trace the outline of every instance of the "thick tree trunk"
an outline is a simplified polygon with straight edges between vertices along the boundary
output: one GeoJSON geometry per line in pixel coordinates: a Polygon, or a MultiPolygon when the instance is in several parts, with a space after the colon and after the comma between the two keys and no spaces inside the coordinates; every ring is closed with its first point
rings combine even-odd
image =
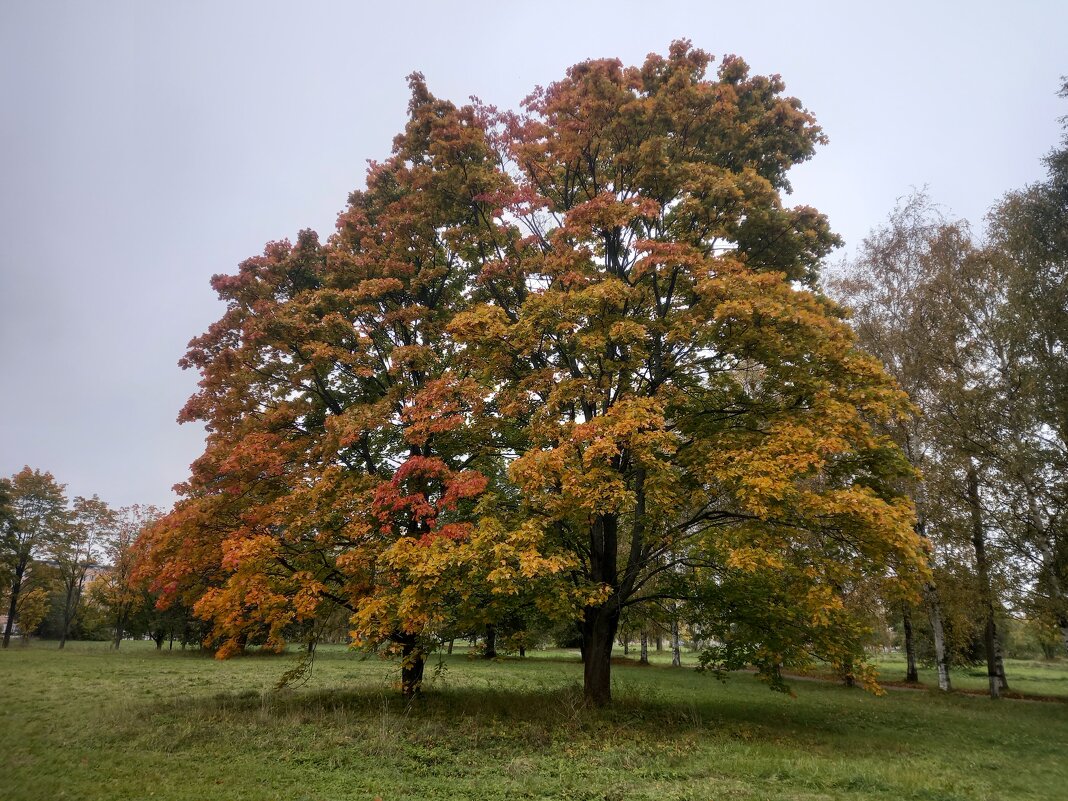
{"type": "Polygon", "coordinates": [[[125,611],[117,617],[115,623],[115,633],[113,641],[113,645],[114,649],[118,650],[123,636],[126,617],[125,611]]]}
{"type": "Polygon", "coordinates": [[[994,608],[993,593],[991,585],[985,547],[985,534],[978,487],[978,473],[974,461],[969,459],[967,471],[967,490],[979,588],[985,618],[984,633],[984,647],[987,665],[990,698],[1000,698],[1001,690],[1007,688],[1000,652],[1000,647],[994,608]]]}
{"type": "Polygon", "coordinates": [[[905,681],[911,683],[918,683],[919,679],[917,670],[916,655],[911,613],[911,608],[909,604],[905,602],[902,609],[903,613],[903,623],[904,643],[907,665],[905,681]]]}
{"type": "Polygon", "coordinates": [[[585,608],[581,625],[583,646],[584,678],[584,695],[587,703],[598,706],[604,706],[611,702],[611,655],[618,629],[621,608],[619,602],[619,577],[617,569],[618,551],[618,517],[613,514],[602,514],[594,520],[589,532],[589,570],[588,577],[598,584],[607,585],[614,593],[603,605],[585,608]]]}
{"type": "Polygon", "coordinates": [[[425,651],[418,647],[413,639],[402,643],[401,691],[406,698],[411,698],[421,693],[421,685],[423,678],[426,656],[425,651]]]}
{"type": "Polygon", "coordinates": [[[629,639],[626,635],[622,638],[623,642],[624,656],[629,656],[629,639]]]}
{"type": "Polygon", "coordinates": [[[17,604],[21,588],[22,580],[26,564],[24,560],[20,560],[16,566],[14,578],[11,588],[10,597],[9,610],[3,636],[2,645],[3,649],[9,647],[10,640],[17,611],[17,604]]]}
{"type": "Polygon", "coordinates": [[[663,649],[662,635],[658,634],[655,639],[655,650],[660,653],[663,649]]]}
{"type": "Polygon", "coordinates": [[[643,630],[640,637],[640,664],[649,664],[648,653],[648,637],[647,632],[643,630]]]}
{"type": "Polygon", "coordinates": [[[520,645],[519,648],[519,654],[520,658],[525,658],[526,654],[526,649],[524,645],[520,645]]]}
{"type": "Polygon", "coordinates": [[[618,610],[608,607],[586,607],[583,621],[584,661],[584,695],[587,702],[597,706],[605,706],[611,702],[611,657],[619,616],[618,610]]]}
{"type": "Polygon", "coordinates": [[[447,646],[447,654],[452,656],[454,644],[454,639],[449,639],[447,646]]]}
{"type": "Polygon", "coordinates": [[[497,633],[496,628],[493,624],[487,624],[485,631],[485,650],[483,655],[485,659],[493,659],[497,657],[496,642],[497,633]]]}
{"type": "Polygon", "coordinates": [[[1058,621],[1058,626],[1062,639],[1062,644],[1067,655],[1068,653],[1068,618],[1060,618],[1058,621]]]}

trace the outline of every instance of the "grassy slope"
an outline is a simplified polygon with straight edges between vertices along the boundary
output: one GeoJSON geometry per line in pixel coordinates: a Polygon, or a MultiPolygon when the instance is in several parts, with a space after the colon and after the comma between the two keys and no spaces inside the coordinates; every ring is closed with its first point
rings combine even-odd
{"type": "MultiPolygon", "coordinates": [[[[117,655],[95,645],[73,643],[62,654],[49,644],[0,652],[0,798],[10,801],[33,799],[294,799],[567,798],[582,799],[1064,799],[1068,783],[1068,706],[896,691],[880,698],[828,684],[798,682],[794,698],[772,693],[748,675],[733,676],[726,685],[688,670],[623,665],[614,671],[616,705],[608,711],[588,711],[581,704],[579,664],[543,658],[486,663],[453,656],[422,701],[408,707],[390,689],[392,665],[324,648],[307,685],[295,691],[271,693],[271,687],[292,659],[255,656],[218,663],[193,653],[156,653],[149,644],[126,643],[117,655]]],[[[1068,673],[1064,665],[1046,679],[1063,682],[1068,673]]]]}

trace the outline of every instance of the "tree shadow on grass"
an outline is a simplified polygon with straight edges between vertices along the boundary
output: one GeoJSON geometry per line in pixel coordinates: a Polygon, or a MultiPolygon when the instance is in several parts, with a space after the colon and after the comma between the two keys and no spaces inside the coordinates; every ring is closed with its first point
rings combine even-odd
{"type": "Polygon", "coordinates": [[[414,743],[451,741],[458,748],[526,748],[536,751],[566,740],[663,744],[709,737],[796,744],[811,743],[822,735],[833,737],[843,732],[840,711],[801,705],[764,689],[768,698],[737,697],[731,692],[717,693],[710,682],[709,691],[689,701],[642,684],[617,687],[612,705],[604,709],[587,706],[579,684],[531,689],[499,687],[439,687],[407,700],[390,688],[370,686],[336,689],[226,692],[176,700],[163,709],[156,705],[155,711],[168,716],[190,716],[238,725],[317,725],[405,738],[414,743]]]}

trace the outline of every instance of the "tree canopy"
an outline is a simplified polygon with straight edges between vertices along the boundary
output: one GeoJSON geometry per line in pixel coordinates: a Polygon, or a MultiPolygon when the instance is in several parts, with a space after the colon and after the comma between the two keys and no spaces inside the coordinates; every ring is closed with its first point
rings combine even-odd
{"type": "Polygon", "coordinates": [[[910,413],[906,398],[875,359],[858,351],[840,308],[817,291],[818,265],[838,241],[817,210],[783,204],[789,168],[811,157],[824,137],[814,118],[776,77],[753,76],[742,59],[727,56],[710,75],[711,56],[684,41],[634,68],[609,59],[583,62],[510,113],[477,102],[462,108],[433,96],[419,73],[410,77],[409,121],[387,161],[373,164],[325,244],[308,230],[212,280],[227,312],[191,345],[182,365],[200,371],[201,383],[180,418],[207,424],[209,438],[175,509],[142,537],[142,571],[167,598],[195,605],[224,657],[252,641],[280,648],[295,625],[339,607],[349,611],[355,640],[401,651],[405,692],[417,690],[425,654],[442,631],[468,630],[533,614],[576,623],[582,634],[586,695],[595,704],[610,700],[610,650],[623,609],[664,599],[687,600],[710,636],[709,665],[753,664],[775,682],[782,667],[819,654],[861,674],[860,624],[844,599],[867,580],[894,581],[908,594],[925,563],[910,501],[898,489],[912,471],[898,446],[876,426],[910,413]]]}

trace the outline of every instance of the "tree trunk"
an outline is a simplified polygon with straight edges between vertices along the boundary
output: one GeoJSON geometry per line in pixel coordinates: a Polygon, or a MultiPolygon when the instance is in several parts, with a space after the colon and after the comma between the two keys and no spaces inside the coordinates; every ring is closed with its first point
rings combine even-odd
{"type": "Polygon", "coordinates": [[[672,659],[672,665],[676,667],[681,667],[681,649],[678,616],[672,618],[671,629],[672,659]]]}
{"type": "Polygon", "coordinates": [[[14,579],[11,588],[9,610],[3,636],[2,645],[3,649],[9,647],[10,640],[17,611],[17,604],[21,588],[22,580],[27,561],[20,559],[16,566],[14,579]]]}
{"type": "Polygon", "coordinates": [[[125,611],[116,618],[115,625],[115,633],[113,643],[114,649],[118,650],[123,636],[126,616],[125,611]]]}
{"type": "MultiPolygon", "coordinates": [[[[932,634],[939,689],[944,692],[951,692],[950,659],[946,645],[941,603],[937,588],[932,582],[925,582],[923,586],[923,596],[932,630],[932,634]]],[[[926,522],[924,516],[920,513],[915,527],[916,532],[924,543],[929,543],[926,533],[926,522]]],[[[918,502],[917,509],[922,508],[918,502]]]]}
{"type": "Polygon", "coordinates": [[[486,659],[493,659],[497,657],[496,642],[496,638],[497,634],[495,624],[487,624],[485,631],[485,650],[483,656],[486,659]]]}
{"type": "Polygon", "coordinates": [[[989,569],[985,548],[985,535],[978,486],[978,473],[974,461],[969,458],[967,470],[967,491],[980,594],[985,619],[984,632],[984,647],[987,664],[990,698],[1000,698],[1001,690],[1007,687],[1000,655],[1000,647],[994,609],[993,592],[990,582],[989,569]]]}
{"type": "Polygon", "coordinates": [[[415,644],[414,639],[402,642],[401,691],[406,698],[412,698],[420,693],[426,657],[426,653],[415,644]]]}
{"type": "Polygon", "coordinates": [[[68,587],[64,607],[63,628],[59,648],[63,649],[69,634],[70,627],[78,611],[85,581],[85,572],[78,567],[79,574],[73,577],[68,587]]]}
{"type": "Polygon", "coordinates": [[[73,587],[69,587],[64,603],[63,616],[63,622],[61,636],[59,645],[59,649],[63,649],[67,639],[72,617],[71,611],[72,603],[73,587]]]}
{"type": "Polygon", "coordinates": [[[948,692],[952,690],[949,668],[949,656],[946,649],[945,638],[940,599],[936,587],[928,582],[923,588],[929,619],[931,623],[939,690],[948,692]]]}
{"type": "Polygon", "coordinates": [[[611,657],[619,616],[619,611],[612,606],[586,607],[583,622],[584,660],[584,695],[587,702],[596,706],[605,706],[611,702],[611,657]]]}
{"type": "Polygon", "coordinates": [[[624,656],[629,656],[629,638],[626,636],[622,637],[623,641],[624,656]]]}
{"type": "Polygon", "coordinates": [[[842,669],[842,675],[843,681],[846,687],[853,688],[856,686],[856,679],[854,671],[854,667],[852,658],[848,658],[843,664],[842,669]]]}
{"type": "Polygon", "coordinates": [[[648,637],[647,632],[643,630],[640,636],[640,664],[649,664],[648,653],[648,637]]]}
{"type": "Polygon", "coordinates": [[[995,666],[1000,685],[1000,690],[1005,691],[1009,689],[1005,673],[1003,654],[1003,649],[1000,634],[995,630],[994,644],[995,646],[995,666]]]}
{"type": "Polygon", "coordinates": [[[907,665],[905,681],[909,683],[919,683],[917,667],[914,637],[911,614],[911,606],[906,602],[902,606],[903,616],[903,623],[904,643],[907,665]]]}
{"type": "Polygon", "coordinates": [[[519,648],[519,654],[520,658],[525,658],[526,654],[526,650],[525,645],[520,645],[519,648]]]}
{"type": "Polygon", "coordinates": [[[998,674],[997,665],[997,637],[996,624],[988,614],[984,630],[984,650],[987,663],[989,694],[992,699],[1000,698],[1001,686],[1001,680],[998,674]]]}
{"type": "Polygon", "coordinates": [[[612,594],[603,605],[585,607],[581,626],[582,632],[584,672],[584,695],[587,703],[597,706],[605,706],[611,702],[611,656],[618,629],[621,609],[619,595],[619,577],[617,569],[618,549],[618,517],[614,514],[603,514],[596,517],[589,531],[589,561],[588,576],[593,582],[611,587],[612,594]]]}
{"type": "Polygon", "coordinates": [[[655,650],[660,653],[663,649],[662,637],[659,633],[655,639],[655,650]]]}
{"type": "Polygon", "coordinates": [[[454,644],[454,639],[449,639],[447,646],[447,654],[452,656],[454,644]]]}

